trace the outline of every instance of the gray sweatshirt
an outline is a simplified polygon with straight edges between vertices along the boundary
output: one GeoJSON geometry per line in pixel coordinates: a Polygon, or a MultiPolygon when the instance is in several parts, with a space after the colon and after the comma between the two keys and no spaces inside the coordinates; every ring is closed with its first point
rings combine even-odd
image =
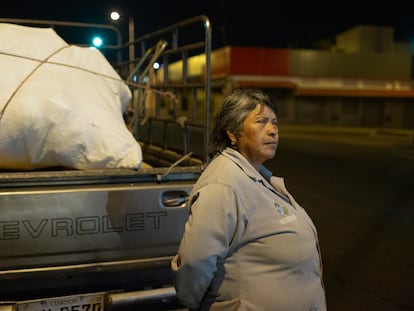
{"type": "Polygon", "coordinates": [[[194,186],[190,199],[189,216],[178,252],[171,263],[178,297],[183,304],[193,310],[234,310],[289,311],[326,310],[325,294],[322,282],[321,262],[315,226],[305,211],[286,189],[282,178],[271,176],[270,171],[262,167],[261,174],[235,150],[227,148],[209,164],[194,186]]]}

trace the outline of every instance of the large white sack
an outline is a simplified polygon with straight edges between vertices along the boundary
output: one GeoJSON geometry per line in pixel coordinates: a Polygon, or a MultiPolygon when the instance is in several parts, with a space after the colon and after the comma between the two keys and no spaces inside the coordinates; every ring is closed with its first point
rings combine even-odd
{"type": "Polygon", "coordinates": [[[142,153],[139,145],[127,128],[122,115],[131,97],[130,90],[99,50],[69,45],[50,28],[40,28],[0,23],[0,113],[0,151],[0,169],[34,169],[61,166],[79,169],[106,168],[139,168],[142,161],[142,153]],[[48,60],[43,63],[32,59],[48,60]]]}

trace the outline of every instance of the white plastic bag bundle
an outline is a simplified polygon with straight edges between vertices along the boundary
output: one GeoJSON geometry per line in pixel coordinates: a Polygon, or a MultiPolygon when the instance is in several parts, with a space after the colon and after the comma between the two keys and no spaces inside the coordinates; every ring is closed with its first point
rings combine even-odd
{"type": "Polygon", "coordinates": [[[131,91],[99,50],[69,45],[50,28],[40,28],[0,23],[0,169],[35,169],[60,166],[78,169],[115,168],[139,168],[142,161],[142,153],[139,145],[127,128],[122,115],[131,97],[131,91]]]}

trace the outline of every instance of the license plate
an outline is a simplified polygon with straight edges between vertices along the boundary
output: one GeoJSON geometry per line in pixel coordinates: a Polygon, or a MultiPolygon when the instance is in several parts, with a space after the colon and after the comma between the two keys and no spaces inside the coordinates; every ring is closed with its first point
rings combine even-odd
{"type": "Polygon", "coordinates": [[[17,303],[16,311],[104,311],[104,293],[96,293],[92,294],[74,295],[71,296],[57,297],[34,300],[26,301],[17,303]]]}

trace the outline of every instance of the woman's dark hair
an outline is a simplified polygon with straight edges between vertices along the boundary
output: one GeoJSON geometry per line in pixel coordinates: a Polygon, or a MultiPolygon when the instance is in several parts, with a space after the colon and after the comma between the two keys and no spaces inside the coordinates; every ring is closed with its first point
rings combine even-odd
{"type": "Polygon", "coordinates": [[[257,105],[267,106],[276,113],[277,109],[276,105],[270,100],[269,96],[259,89],[251,88],[242,88],[238,89],[235,89],[229,96],[224,99],[215,116],[212,130],[211,147],[210,145],[211,155],[213,155],[224,150],[231,142],[226,131],[229,131],[237,137],[241,131],[243,123],[249,113],[255,109],[257,105]]]}

